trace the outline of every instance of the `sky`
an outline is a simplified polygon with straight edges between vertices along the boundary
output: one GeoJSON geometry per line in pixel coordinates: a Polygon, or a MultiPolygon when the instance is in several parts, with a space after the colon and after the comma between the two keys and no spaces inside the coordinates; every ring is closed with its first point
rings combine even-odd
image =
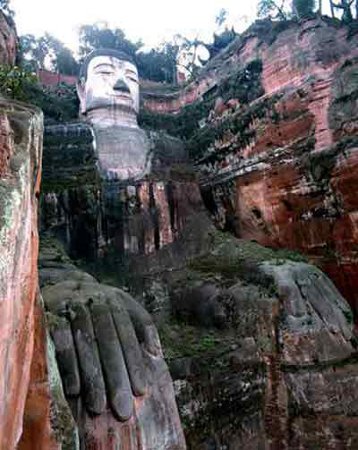
{"type": "MultiPolygon", "coordinates": [[[[189,38],[197,37],[209,43],[214,31],[219,31],[214,19],[222,8],[229,12],[226,25],[233,26],[237,32],[242,32],[255,20],[258,0],[89,0],[10,0],[10,6],[15,12],[15,20],[19,35],[30,33],[39,36],[47,32],[55,36],[74,51],[78,49],[78,29],[80,25],[98,22],[107,22],[110,27],[116,27],[124,30],[128,38],[133,41],[142,39],[147,48],[155,47],[164,41],[169,41],[177,32],[189,38]]],[[[324,12],[329,13],[328,0],[323,0],[324,12]]],[[[292,0],[286,0],[288,5],[292,0]]]]}
{"type": "Polygon", "coordinates": [[[227,24],[235,26],[236,31],[243,31],[255,18],[257,0],[112,0],[11,0],[11,7],[15,12],[15,19],[19,35],[30,33],[39,36],[47,31],[59,39],[72,49],[76,51],[78,45],[77,32],[80,25],[93,23],[99,21],[108,22],[109,26],[121,28],[131,40],[137,40],[141,38],[147,47],[153,47],[179,33],[190,38],[198,37],[208,42],[217,28],[214,20],[222,7],[229,12],[227,24]]]}

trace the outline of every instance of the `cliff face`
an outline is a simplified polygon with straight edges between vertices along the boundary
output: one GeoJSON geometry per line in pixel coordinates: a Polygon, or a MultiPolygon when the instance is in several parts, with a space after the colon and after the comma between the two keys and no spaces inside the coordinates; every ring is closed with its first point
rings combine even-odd
{"type": "MultiPolygon", "coordinates": [[[[41,168],[42,134],[42,115],[39,111],[25,105],[1,99],[0,106],[1,150],[0,169],[1,182],[0,187],[0,313],[1,318],[0,329],[0,449],[14,449],[23,431],[23,418],[28,390],[46,391],[46,383],[42,378],[43,385],[32,383],[38,380],[35,365],[41,366],[41,359],[46,357],[40,342],[42,336],[41,327],[37,327],[41,314],[36,302],[38,286],[37,271],[38,238],[37,219],[37,206],[41,168]],[[35,363],[33,359],[35,346],[37,351],[35,363]]],[[[45,433],[45,423],[49,416],[43,415],[37,407],[37,411],[26,410],[26,414],[34,414],[43,429],[41,433],[45,433]]],[[[38,397],[39,404],[49,406],[49,399],[38,397]]]]}
{"type": "Polygon", "coordinates": [[[17,37],[14,25],[11,19],[8,19],[0,10],[0,64],[5,65],[15,65],[17,46],[17,37]]]}
{"type": "Polygon", "coordinates": [[[44,143],[44,166],[42,206],[42,231],[52,230],[66,245],[69,252],[76,257],[87,257],[91,259],[111,254],[119,258],[125,254],[149,254],[176,240],[189,214],[201,200],[194,172],[188,165],[188,160],[181,141],[164,134],[152,132],[145,134],[149,147],[150,173],[139,180],[121,180],[117,177],[102,179],[98,170],[93,134],[90,126],[82,123],[68,125],[52,126],[46,127],[44,143]]]}
{"type": "Polygon", "coordinates": [[[206,217],[198,214],[193,218],[193,226],[178,243],[133,263],[133,288],[141,286],[147,307],[160,322],[159,330],[165,355],[174,380],[179,408],[186,435],[188,448],[207,450],[215,448],[239,449],[276,448],[355,448],[357,441],[356,427],[357,419],[355,385],[358,379],[352,314],[348,305],[328,278],[316,268],[299,260],[299,255],[282,251],[277,252],[214,230],[206,217]],[[169,318],[159,312],[167,303],[169,318]]]}
{"type": "MultiPolygon", "coordinates": [[[[165,357],[169,364],[189,448],[196,450],[251,448],[358,448],[357,347],[350,307],[326,275],[293,252],[271,250],[249,240],[255,240],[270,246],[300,249],[332,275],[353,304],[356,279],[356,204],[354,195],[357,139],[357,39],[346,30],[319,19],[298,24],[258,24],[211,62],[195,82],[179,94],[143,95],[149,119],[184,134],[190,152],[197,160],[204,203],[218,226],[247,239],[242,241],[214,229],[203,207],[195,177],[188,167],[181,142],[164,134],[148,133],[152,155],[152,172],[139,181],[101,180],[97,170],[92,131],[85,123],[47,128],[42,203],[42,229],[57,234],[75,257],[88,258],[114,254],[115,282],[129,289],[151,312],[159,327],[165,357]]],[[[68,351],[81,361],[74,378],[68,377],[73,360],[62,359],[63,390],[58,374],[50,381],[47,354],[55,367],[54,350],[46,352],[46,333],[41,306],[37,301],[37,205],[42,127],[39,113],[20,104],[1,102],[0,121],[0,255],[0,449],[40,449],[77,448],[80,440],[87,448],[185,448],[169,375],[162,359],[150,351],[160,348],[151,320],[149,333],[139,332],[137,336],[154,388],[134,399],[135,418],[123,423],[116,419],[116,392],[105,386],[118,376],[116,364],[109,371],[113,349],[133,347],[125,332],[120,344],[105,320],[100,328],[96,307],[108,307],[111,296],[131,314],[136,312],[126,292],[100,284],[52,247],[40,263],[45,302],[49,308],[58,360],[68,351]],[[78,433],[64,394],[79,427],[78,433]],[[156,341],[147,347],[146,338],[156,341]],[[100,367],[109,370],[104,378],[100,367]]],[[[112,279],[106,267],[101,281],[112,279]]],[[[118,390],[132,398],[132,389],[118,390]]]]}
{"type": "Polygon", "coordinates": [[[173,111],[194,101],[179,112],[178,119],[190,107],[193,111],[199,104],[203,108],[201,128],[188,135],[194,156],[200,156],[198,164],[204,194],[208,206],[219,224],[246,239],[253,239],[265,245],[295,249],[303,252],[331,276],[341,291],[357,311],[358,262],[357,257],[357,203],[355,193],[357,175],[358,83],[358,39],[349,29],[324,20],[314,19],[302,23],[274,24],[259,22],[204,69],[198,80],[179,94],[144,96],[144,105],[153,112],[173,111]],[[232,88],[231,80],[236,78],[251,96],[232,88]]]}
{"type": "Polygon", "coordinates": [[[56,240],[47,238],[42,241],[40,259],[40,282],[59,369],[61,375],[64,394],[71,409],[73,418],[57,400],[56,415],[53,420],[57,433],[62,435],[62,448],[76,450],[74,435],[74,422],[78,428],[79,448],[95,450],[113,450],[121,448],[125,450],[185,450],[186,446],[176,404],[172,381],[162,355],[159,339],[149,314],[127,294],[119,289],[100,283],[88,273],[82,271],[72,263],[56,240]],[[67,303],[67,310],[73,312],[72,317],[63,315],[63,308],[67,303]],[[85,320],[80,311],[84,307],[90,321],[85,320]]]}

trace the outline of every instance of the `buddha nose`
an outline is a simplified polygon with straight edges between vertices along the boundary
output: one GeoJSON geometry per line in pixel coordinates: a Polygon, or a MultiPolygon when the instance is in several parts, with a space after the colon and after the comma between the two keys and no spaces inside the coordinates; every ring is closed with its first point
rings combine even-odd
{"type": "Polygon", "coordinates": [[[116,82],[113,88],[115,90],[121,91],[124,92],[130,93],[130,90],[126,83],[125,83],[123,79],[119,78],[116,82]]]}

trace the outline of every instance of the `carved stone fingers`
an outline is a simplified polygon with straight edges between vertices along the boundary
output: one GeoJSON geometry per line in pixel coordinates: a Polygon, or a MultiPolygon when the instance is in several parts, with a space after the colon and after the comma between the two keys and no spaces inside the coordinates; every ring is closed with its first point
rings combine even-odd
{"type": "Polygon", "coordinates": [[[102,369],[96,342],[92,323],[89,311],[86,306],[80,303],[75,303],[70,306],[73,312],[71,319],[71,323],[74,340],[76,346],[78,357],[81,375],[82,388],[84,396],[84,400],[87,410],[94,414],[100,414],[104,412],[106,407],[106,391],[102,373],[102,369]]]}
{"type": "Polygon", "coordinates": [[[115,305],[113,301],[110,303],[111,307],[111,312],[125,357],[126,365],[129,374],[134,395],[141,396],[145,394],[147,386],[145,368],[142,356],[142,352],[130,317],[125,307],[118,301],[115,305]]]}
{"type": "Polygon", "coordinates": [[[66,318],[57,317],[51,314],[50,319],[51,333],[56,351],[56,356],[58,363],[64,390],[66,397],[74,397],[79,396],[81,387],[80,380],[79,370],[77,362],[77,356],[73,340],[71,328],[70,324],[66,318]]]}
{"type": "Polygon", "coordinates": [[[120,295],[131,319],[140,342],[144,344],[145,348],[151,355],[163,357],[159,336],[156,328],[148,312],[128,294],[120,291],[120,295]]]}
{"type": "Polygon", "coordinates": [[[127,420],[132,416],[133,410],[133,400],[131,386],[120,341],[119,341],[116,328],[111,313],[110,309],[105,301],[101,301],[95,300],[90,306],[95,334],[97,339],[100,357],[106,382],[108,396],[113,411],[118,419],[123,421],[127,420]]]}

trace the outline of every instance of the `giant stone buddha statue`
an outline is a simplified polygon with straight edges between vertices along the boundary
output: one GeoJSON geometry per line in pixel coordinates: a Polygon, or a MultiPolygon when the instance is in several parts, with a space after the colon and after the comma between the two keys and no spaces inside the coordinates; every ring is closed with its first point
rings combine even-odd
{"type": "Polygon", "coordinates": [[[139,109],[139,85],[137,69],[132,59],[124,53],[109,49],[99,49],[89,54],[82,64],[77,90],[80,101],[81,122],[45,127],[43,181],[44,201],[46,212],[43,223],[45,229],[56,225],[66,242],[67,250],[77,258],[97,257],[113,250],[118,254],[150,254],[176,240],[191,209],[201,208],[201,201],[197,185],[194,180],[183,143],[178,139],[161,132],[140,129],[137,120],[139,109]]]}
{"type": "Polygon", "coordinates": [[[109,49],[100,49],[89,54],[82,65],[78,87],[78,94],[80,101],[80,108],[82,117],[92,125],[95,133],[98,156],[103,175],[110,178],[117,178],[121,180],[138,179],[147,174],[150,168],[149,154],[149,142],[144,131],[138,127],[137,116],[139,109],[139,83],[137,69],[132,59],[125,53],[109,49]]]}
{"type": "MultiPolygon", "coordinates": [[[[92,245],[97,249],[102,233],[108,246],[120,253],[129,249],[136,252],[149,253],[166,240],[177,223],[174,208],[171,214],[168,199],[175,203],[175,186],[171,186],[170,196],[164,181],[150,181],[146,178],[156,157],[152,158],[153,148],[147,133],[138,127],[137,118],[139,103],[138,74],[133,61],[124,53],[105,49],[92,52],[84,61],[78,86],[82,119],[81,123],[51,126],[45,130],[43,192],[43,231],[60,238],[69,252],[81,257],[88,257],[87,249],[92,245]]],[[[166,450],[184,450],[185,444],[170,376],[162,354],[157,332],[150,316],[145,309],[124,291],[98,283],[91,275],[78,270],[64,254],[45,245],[43,249],[40,270],[43,297],[51,324],[51,332],[65,395],[78,428],[81,449],[166,450]]],[[[175,141],[176,148],[180,154],[182,147],[175,141]]]]}

